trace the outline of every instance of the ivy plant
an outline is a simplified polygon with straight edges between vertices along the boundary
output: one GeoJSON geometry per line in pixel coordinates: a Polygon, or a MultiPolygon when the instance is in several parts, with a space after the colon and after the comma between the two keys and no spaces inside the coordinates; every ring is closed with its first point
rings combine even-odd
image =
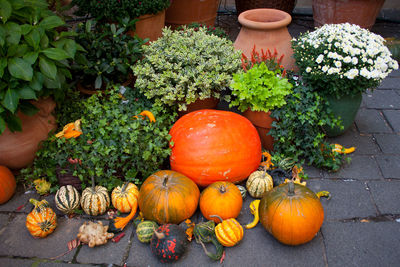
{"type": "Polygon", "coordinates": [[[128,180],[139,184],[152,173],[165,167],[166,161],[170,153],[169,142],[169,130],[174,121],[176,113],[171,111],[155,107],[153,103],[134,90],[128,89],[123,95],[118,87],[114,86],[103,95],[94,95],[82,101],[76,92],[70,91],[69,97],[58,112],[60,114],[59,125],[60,131],[65,124],[81,118],[81,129],[83,133],[79,137],[70,139],[51,137],[43,143],[32,166],[24,170],[23,174],[28,181],[40,177],[44,177],[52,183],[52,191],[57,190],[57,168],[65,172],[70,172],[81,180],[84,188],[89,185],[91,177],[95,177],[97,184],[105,186],[110,190],[117,185],[121,185],[121,180],[128,180]],[[154,114],[156,121],[151,122],[141,116],[133,117],[144,110],[149,110],[154,114]],[[71,164],[75,161],[81,163],[71,164]]]}
{"type": "Polygon", "coordinates": [[[74,34],[67,32],[58,32],[56,28],[65,24],[63,20],[48,9],[46,0],[0,0],[0,127],[0,134],[5,130],[6,126],[12,131],[22,131],[21,122],[16,115],[19,110],[28,115],[32,115],[38,110],[29,102],[39,97],[52,95],[58,98],[62,98],[66,83],[66,78],[72,78],[69,70],[70,62],[75,56],[76,51],[81,48],[70,37],[74,34]]]}
{"type": "Polygon", "coordinates": [[[336,171],[340,168],[343,160],[343,155],[332,151],[333,146],[326,141],[325,134],[322,129],[322,126],[340,126],[340,121],[334,118],[330,111],[324,98],[307,86],[296,76],[289,77],[291,83],[294,84],[293,93],[286,96],[286,105],[273,110],[271,116],[277,119],[272,125],[273,126],[269,133],[274,139],[274,152],[273,156],[274,162],[278,162],[286,158],[290,158],[296,162],[301,164],[306,163],[320,168],[324,168],[336,171]]]}

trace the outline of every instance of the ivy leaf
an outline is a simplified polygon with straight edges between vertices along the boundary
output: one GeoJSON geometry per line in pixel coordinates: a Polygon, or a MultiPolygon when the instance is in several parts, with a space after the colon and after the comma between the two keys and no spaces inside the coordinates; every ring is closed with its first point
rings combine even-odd
{"type": "Polygon", "coordinates": [[[28,62],[21,58],[12,58],[8,60],[8,69],[10,73],[13,77],[27,81],[31,81],[33,74],[33,70],[31,66],[32,65],[28,62]]]}
{"type": "Polygon", "coordinates": [[[57,68],[55,64],[50,60],[47,59],[47,58],[40,56],[39,57],[39,66],[40,70],[43,74],[49,78],[54,80],[56,78],[57,72],[57,68]]]}
{"type": "Polygon", "coordinates": [[[18,94],[20,99],[35,99],[37,98],[36,94],[34,90],[28,86],[25,86],[20,89],[17,89],[18,94]]]}
{"type": "Polygon", "coordinates": [[[3,22],[3,23],[7,23],[6,22],[11,15],[12,11],[12,8],[10,3],[6,0],[0,0],[0,16],[3,22]]]}
{"type": "Polygon", "coordinates": [[[19,96],[17,92],[16,91],[9,88],[8,89],[4,96],[2,103],[3,106],[13,113],[15,112],[18,106],[19,96]]]}

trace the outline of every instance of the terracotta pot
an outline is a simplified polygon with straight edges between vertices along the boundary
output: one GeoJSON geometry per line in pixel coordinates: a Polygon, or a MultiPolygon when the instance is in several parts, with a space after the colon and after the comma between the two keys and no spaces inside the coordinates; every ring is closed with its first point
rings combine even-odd
{"type": "Polygon", "coordinates": [[[39,110],[34,116],[28,116],[20,112],[19,111],[18,116],[21,120],[22,124],[22,132],[10,132],[7,128],[0,136],[0,165],[4,165],[12,169],[17,169],[25,167],[33,162],[36,153],[39,148],[39,143],[43,140],[47,139],[49,132],[57,127],[55,118],[51,113],[54,109],[56,104],[51,98],[47,98],[32,102],[39,110]]]}
{"type": "Polygon", "coordinates": [[[293,57],[293,51],[291,47],[291,40],[292,38],[289,33],[287,27],[290,23],[292,19],[290,15],[284,11],[273,9],[253,9],[244,12],[239,15],[238,19],[242,27],[234,44],[234,47],[241,50],[246,56],[250,58],[251,52],[255,44],[257,52],[258,51],[269,49],[273,52],[275,48],[279,55],[285,54],[282,63],[285,69],[292,70],[296,70],[295,65],[295,61],[293,57]]]}
{"type": "Polygon", "coordinates": [[[162,11],[156,14],[151,14],[143,15],[138,18],[140,20],[136,22],[136,28],[135,32],[131,31],[127,33],[132,36],[136,35],[142,39],[149,38],[149,42],[157,40],[158,38],[162,36],[162,29],[164,28],[165,24],[165,10],[162,11]]]}
{"type": "Polygon", "coordinates": [[[296,4],[297,0],[235,0],[235,4],[237,12],[237,14],[239,14],[247,10],[261,8],[269,8],[278,9],[286,12],[290,14],[293,10],[296,4]]]}
{"type": "Polygon", "coordinates": [[[208,25],[214,25],[217,14],[219,0],[173,0],[169,8],[167,8],[165,21],[167,25],[174,29],[182,25],[186,25],[195,22],[208,25]]]}
{"type": "Polygon", "coordinates": [[[187,110],[185,111],[178,111],[178,112],[179,117],[183,117],[182,116],[193,111],[204,109],[215,109],[217,106],[219,102],[219,99],[211,97],[212,98],[208,98],[201,100],[199,99],[192,103],[188,105],[187,106],[187,110]]]}
{"type": "Polygon", "coordinates": [[[273,127],[271,126],[272,122],[276,120],[270,116],[271,112],[255,111],[248,109],[242,115],[252,122],[252,123],[256,128],[259,134],[262,143],[262,147],[268,150],[273,150],[273,143],[274,141],[272,136],[267,134],[269,133],[269,130],[273,127]]]}
{"type": "Polygon", "coordinates": [[[371,29],[374,24],[377,17],[385,1],[386,0],[313,0],[312,3],[314,23],[314,26],[318,27],[325,24],[335,24],[348,22],[352,24],[356,24],[362,27],[367,29],[371,29]]]}

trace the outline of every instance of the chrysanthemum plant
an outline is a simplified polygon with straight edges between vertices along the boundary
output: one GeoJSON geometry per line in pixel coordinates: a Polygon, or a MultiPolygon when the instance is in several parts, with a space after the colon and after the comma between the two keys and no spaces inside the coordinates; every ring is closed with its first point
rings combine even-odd
{"type": "Polygon", "coordinates": [[[292,40],[292,45],[294,52],[294,57],[305,82],[323,94],[336,96],[338,98],[345,95],[355,95],[364,92],[368,89],[373,89],[378,86],[385,77],[393,70],[398,69],[398,65],[397,61],[393,60],[390,52],[384,43],[384,39],[380,36],[358,26],[347,23],[341,24],[328,24],[321,27],[312,32],[307,32],[292,40]]]}

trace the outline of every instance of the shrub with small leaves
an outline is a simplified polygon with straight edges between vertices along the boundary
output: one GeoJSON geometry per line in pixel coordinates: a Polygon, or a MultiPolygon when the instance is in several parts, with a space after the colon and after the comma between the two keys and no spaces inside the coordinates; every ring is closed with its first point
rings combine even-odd
{"type": "Polygon", "coordinates": [[[114,187],[121,184],[121,180],[128,180],[139,184],[151,174],[163,167],[170,153],[169,144],[169,130],[174,121],[176,113],[155,106],[135,90],[129,89],[122,95],[116,86],[102,95],[94,95],[89,98],[82,100],[78,94],[71,91],[67,102],[63,103],[58,113],[61,117],[59,125],[61,130],[63,125],[81,118],[81,129],[83,134],[76,138],[65,139],[52,136],[42,144],[32,167],[24,170],[23,175],[28,181],[44,176],[53,184],[52,193],[57,189],[57,167],[66,172],[70,172],[81,180],[84,188],[89,185],[91,177],[95,177],[96,184],[104,186],[110,190],[114,187]],[[153,122],[141,116],[134,117],[144,110],[150,110],[154,115],[157,122],[153,122]]]}
{"type": "MultiPolygon", "coordinates": [[[[175,106],[179,105],[179,110],[186,110],[186,105],[194,102],[198,99],[205,99],[211,97],[220,98],[222,92],[228,88],[233,74],[240,70],[241,62],[241,52],[235,50],[231,41],[217,36],[208,34],[206,28],[202,27],[197,30],[186,28],[180,31],[173,31],[168,28],[164,28],[162,37],[143,48],[145,57],[134,66],[132,68],[137,78],[135,86],[149,99],[153,99],[157,105],[165,106],[175,106]]],[[[228,96],[225,100],[229,101],[228,96]]]]}

